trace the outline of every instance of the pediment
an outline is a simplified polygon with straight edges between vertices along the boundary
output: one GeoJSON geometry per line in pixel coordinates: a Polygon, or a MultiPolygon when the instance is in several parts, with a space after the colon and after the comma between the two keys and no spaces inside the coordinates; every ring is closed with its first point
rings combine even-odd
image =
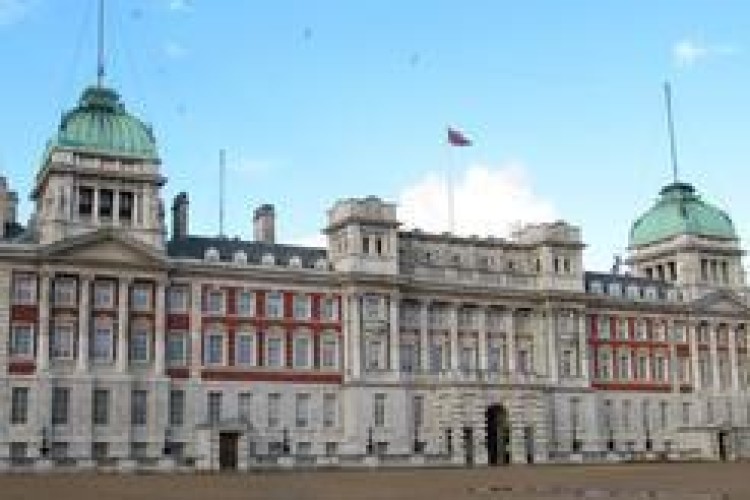
{"type": "Polygon", "coordinates": [[[750,314],[750,309],[744,298],[730,291],[723,290],[710,293],[696,300],[692,304],[697,311],[708,313],[741,314],[750,314]]]}
{"type": "Polygon", "coordinates": [[[167,266],[167,259],[164,253],[140,241],[112,229],[105,228],[83,235],[56,242],[43,248],[40,256],[49,260],[60,261],[68,263],[80,263],[84,265],[101,265],[117,267],[162,268],[167,266]]]}

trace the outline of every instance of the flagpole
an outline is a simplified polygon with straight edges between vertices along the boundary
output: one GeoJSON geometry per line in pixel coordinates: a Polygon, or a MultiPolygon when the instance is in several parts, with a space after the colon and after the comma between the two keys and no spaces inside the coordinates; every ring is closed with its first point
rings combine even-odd
{"type": "Polygon", "coordinates": [[[449,142],[447,145],[448,153],[447,172],[446,179],[448,222],[448,232],[453,234],[455,230],[455,217],[454,198],[453,177],[453,173],[455,160],[455,156],[453,152],[453,147],[449,142]]]}

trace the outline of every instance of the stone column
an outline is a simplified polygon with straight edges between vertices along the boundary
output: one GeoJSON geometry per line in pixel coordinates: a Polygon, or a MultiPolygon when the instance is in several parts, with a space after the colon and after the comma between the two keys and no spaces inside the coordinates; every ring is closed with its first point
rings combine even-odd
{"type": "Polygon", "coordinates": [[[389,349],[389,367],[392,372],[400,372],[400,362],[399,358],[400,340],[399,329],[400,331],[399,304],[400,299],[398,293],[392,293],[389,298],[389,337],[388,341],[389,349]]]}
{"type": "Polygon", "coordinates": [[[46,372],[49,367],[50,305],[51,307],[52,298],[50,293],[51,289],[51,282],[53,275],[49,270],[43,270],[40,274],[39,301],[38,347],[36,364],[38,372],[46,372]]]}
{"type": "Polygon", "coordinates": [[[191,330],[190,335],[190,359],[189,363],[190,369],[190,378],[195,379],[200,378],[202,362],[202,287],[200,282],[192,282],[190,288],[190,326],[191,330]]]}
{"type": "Polygon", "coordinates": [[[421,368],[424,373],[430,369],[430,358],[429,354],[430,350],[429,338],[428,334],[429,328],[429,310],[430,304],[429,300],[422,300],[420,303],[420,356],[421,368]]]}
{"type": "Polygon", "coordinates": [[[588,355],[589,354],[587,333],[586,324],[586,315],[585,311],[578,312],[578,373],[579,377],[588,382],[590,379],[590,361],[588,355]]]}
{"type": "Polygon", "coordinates": [[[695,391],[702,389],[702,383],[698,359],[699,355],[697,337],[698,339],[698,331],[700,327],[699,322],[692,325],[686,324],[686,326],[689,336],[690,357],[691,365],[692,384],[695,391]]]}
{"type": "Polygon", "coordinates": [[[119,191],[115,189],[113,190],[112,211],[112,219],[113,225],[119,225],[120,221],[119,220],[119,191]]]}
{"type": "Polygon", "coordinates": [[[547,322],[547,366],[548,370],[547,372],[550,383],[556,384],[559,380],[558,332],[558,324],[557,320],[558,316],[558,311],[550,308],[546,308],[547,322]]]}
{"type": "Polygon", "coordinates": [[[351,376],[356,379],[360,379],[362,372],[362,360],[361,309],[361,298],[359,294],[353,293],[349,295],[347,302],[347,308],[350,312],[349,317],[350,321],[347,324],[349,331],[345,338],[350,342],[347,350],[350,354],[350,362],[351,376]]]}
{"type": "Polygon", "coordinates": [[[154,333],[155,337],[154,346],[154,372],[155,376],[160,377],[165,374],[165,358],[166,340],[165,336],[166,320],[165,300],[166,288],[166,280],[160,280],[156,282],[154,306],[155,304],[154,327],[154,333]]]}
{"type": "Polygon", "coordinates": [[[668,369],[668,374],[672,387],[672,391],[675,393],[679,393],[680,389],[680,378],[678,360],[676,348],[676,341],[674,333],[675,329],[674,320],[670,318],[665,321],[666,336],[669,348],[668,369]]]}
{"type": "Polygon", "coordinates": [[[508,309],[505,316],[505,320],[506,342],[508,359],[507,366],[508,372],[512,374],[516,372],[516,350],[515,319],[515,309],[508,309]]]}
{"type": "Polygon", "coordinates": [[[92,276],[88,275],[80,275],[80,294],[79,307],[78,330],[78,340],[77,371],[86,373],[89,369],[89,348],[91,313],[91,296],[92,276]]]}
{"type": "Polygon", "coordinates": [[[93,194],[92,211],[92,220],[95,224],[99,224],[99,217],[100,195],[98,186],[94,186],[92,196],[93,194]]]}
{"type": "Polygon", "coordinates": [[[720,389],[721,383],[718,358],[717,341],[717,337],[719,325],[714,323],[709,323],[709,343],[710,361],[712,373],[712,385],[714,389],[720,389]]]}
{"type": "Polygon", "coordinates": [[[731,374],[731,389],[735,391],[739,390],[739,372],[736,337],[737,331],[737,325],[728,325],[729,359],[731,374]]]}
{"type": "Polygon", "coordinates": [[[132,279],[129,277],[121,277],[118,286],[118,334],[116,367],[118,372],[123,373],[128,370],[129,360],[129,344],[128,340],[129,334],[129,298],[130,286],[132,279]]]}
{"type": "Polygon", "coordinates": [[[478,355],[479,361],[478,367],[481,373],[487,372],[488,366],[488,346],[487,323],[487,308],[484,304],[479,307],[478,328],[478,355]]]}
{"type": "Polygon", "coordinates": [[[457,370],[459,366],[459,360],[458,351],[459,347],[458,338],[458,309],[461,305],[457,303],[452,303],[449,307],[449,339],[450,361],[450,366],[451,370],[457,370]]]}

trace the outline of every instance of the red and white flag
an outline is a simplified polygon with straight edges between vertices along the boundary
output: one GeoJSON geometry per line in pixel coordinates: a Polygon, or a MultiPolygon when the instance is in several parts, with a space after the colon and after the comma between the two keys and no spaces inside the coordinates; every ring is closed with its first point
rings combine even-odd
{"type": "Polygon", "coordinates": [[[460,131],[449,127],[447,130],[447,134],[448,142],[451,146],[462,147],[472,146],[472,141],[468,138],[460,131]]]}

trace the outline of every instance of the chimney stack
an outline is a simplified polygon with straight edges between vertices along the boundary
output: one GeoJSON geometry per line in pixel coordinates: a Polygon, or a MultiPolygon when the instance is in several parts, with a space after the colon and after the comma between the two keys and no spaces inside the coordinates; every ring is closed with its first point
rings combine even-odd
{"type": "Polygon", "coordinates": [[[188,209],[189,205],[189,200],[186,192],[180,192],[174,199],[172,209],[172,239],[175,240],[186,238],[189,233],[189,213],[188,209]]]}
{"type": "Polygon", "coordinates": [[[8,190],[8,184],[6,178],[0,175],[0,238],[4,238],[6,235],[6,227],[16,224],[18,198],[16,192],[8,190]]]}
{"type": "Polygon", "coordinates": [[[254,240],[260,242],[272,244],[275,243],[275,210],[273,205],[269,204],[263,204],[254,210],[253,217],[253,226],[254,240]]]}

